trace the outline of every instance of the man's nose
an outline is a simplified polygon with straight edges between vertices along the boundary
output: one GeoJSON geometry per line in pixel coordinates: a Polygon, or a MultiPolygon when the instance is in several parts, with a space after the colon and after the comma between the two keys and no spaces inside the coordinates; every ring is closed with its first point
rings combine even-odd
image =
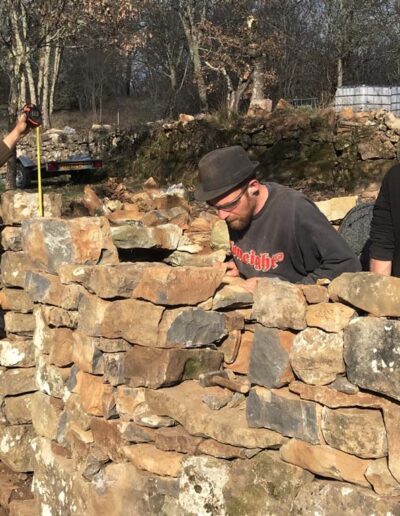
{"type": "Polygon", "coordinates": [[[223,220],[227,220],[226,219],[229,215],[230,212],[222,209],[217,208],[217,213],[219,218],[223,220]]]}

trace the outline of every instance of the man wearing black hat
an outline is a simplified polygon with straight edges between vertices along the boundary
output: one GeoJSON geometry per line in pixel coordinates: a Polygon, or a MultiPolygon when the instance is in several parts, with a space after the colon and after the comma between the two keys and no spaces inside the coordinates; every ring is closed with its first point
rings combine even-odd
{"type": "Polygon", "coordinates": [[[255,172],[258,162],[252,162],[242,147],[233,146],[215,150],[205,155],[199,162],[199,181],[195,194],[197,200],[206,202],[217,210],[220,218],[226,221],[229,229],[233,262],[227,263],[228,275],[239,275],[249,280],[249,289],[253,288],[255,283],[254,277],[277,277],[294,283],[313,284],[317,279],[324,278],[332,279],[344,272],[355,272],[361,270],[360,263],[347,244],[311,200],[299,192],[276,183],[260,183],[256,178],[255,172]]]}

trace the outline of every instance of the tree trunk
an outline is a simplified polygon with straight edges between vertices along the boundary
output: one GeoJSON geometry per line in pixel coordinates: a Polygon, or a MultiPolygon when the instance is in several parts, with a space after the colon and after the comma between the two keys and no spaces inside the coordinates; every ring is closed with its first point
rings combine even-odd
{"type": "Polygon", "coordinates": [[[337,63],[337,86],[338,88],[343,86],[343,61],[342,57],[339,57],[337,63]]]}
{"type": "Polygon", "coordinates": [[[132,53],[129,53],[126,58],[125,77],[125,91],[128,98],[132,95],[132,70],[133,64],[132,53]]]}
{"type": "Polygon", "coordinates": [[[50,107],[49,103],[50,93],[50,75],[51,47],[49,42],[47,37],[44,49],[45,53],[43,63],[43,86],[41,103],[41,107],[43,119],[43,128],[46,129],[50,127],[50,107]]]}
{"type": "Polygon", "coordinates": [[[184,13],[180,13],[180,17],[189,48],[189,51],[193,65],[194,71],[194,76],[197,88],[202,111],[208,111],[207,88],[202,68],[200,54],[200,33],[195,24],[194,17],[194,11],[195,7],[194,4],[190,6],[186,6],[184,13]]]}
{"type": "Polygon", "coordinates": [[[259,56],[255,58],[253,74],[253,81],[251,98],[250,103],[250,107],[258,103],[259,101],[264,99],[264,60],[263,56],[259,56]]]}
{"type": "Polygon", "coordinates": [[[49,110],[50,118],[53,113],[54,107],[54,102],[55,90],[58,78],[61,60],[61,47],[57,45],[54,47],[53,58],[53,64],[51,78],[50,94],[49,103],[49,110]]]}
{"type": "MultiPolygon", "coordinates": [[[[10,131],[14,126],[16,121],[18,110],[18,89],[16,81],[12,81],[10,87],[11,90],[10,95],[10,100],[8,108],[8,126],[10,131]]],[[[7,163],[7,168],[5,184],[5,190],[14,190],[16,187],[16,152],[15,148],[13,154],[7,163]]]]}
{"type": "Polygon", "coordinates": [[[36,89],[33,74],[31,65],[29,61],[29,59],[26,64],[26,72],[29,90],[29,92],[30,102],[36,105],[37,104],[37,100],[36,89]]]}

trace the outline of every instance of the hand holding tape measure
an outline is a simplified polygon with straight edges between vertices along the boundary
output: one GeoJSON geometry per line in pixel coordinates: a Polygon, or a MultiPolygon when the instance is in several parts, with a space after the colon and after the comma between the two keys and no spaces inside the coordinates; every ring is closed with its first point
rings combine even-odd
{"type": "Polygon", "coordinates": [[[23,108],[23,113],[25,116],[25,121],[29,128],[36,128],[36,143],[37,165],[38,198],[38,214],[41,218],[43,215],[43,197],[42,190],[41,167],[41,146],[40,127],[43,122],[42,115],[40,109],[36,105],[27,103],[23,108]]]}
{"type": "Polygon", "coordinates": [[[41,112],[39,108],[35,105],[26,103],[23,108],[23,113],[25,114],[25,118],[26,122],[30,128],[36,128],[42,125],[43,121],[41,112]]]}

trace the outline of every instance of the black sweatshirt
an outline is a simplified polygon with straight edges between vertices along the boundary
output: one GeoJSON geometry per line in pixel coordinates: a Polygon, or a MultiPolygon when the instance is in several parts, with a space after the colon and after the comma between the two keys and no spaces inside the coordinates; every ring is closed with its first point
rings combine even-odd
{"type": "Polygon", "coordinates": [[[250,226],[242,232],[230,230],[232,255],[241,275],[246,278],[257,277],[277,277],[295,283],[313,283],[320,278],[332,279],[344,272],[355,272],[361,270],[360,263],[350,248],[312,201],[301,193],[276,183],[266,183],[269,195],[264,207],[252,220],[250,226]]]}
{"type": "Polygon", "coordinates": [[[374,207],[370,236],[371,240],[370,257],[384,261],[392,261],[392,275],[400,278],[400,165],[394,165],[384,177],[379,194],[374,207]]]}

